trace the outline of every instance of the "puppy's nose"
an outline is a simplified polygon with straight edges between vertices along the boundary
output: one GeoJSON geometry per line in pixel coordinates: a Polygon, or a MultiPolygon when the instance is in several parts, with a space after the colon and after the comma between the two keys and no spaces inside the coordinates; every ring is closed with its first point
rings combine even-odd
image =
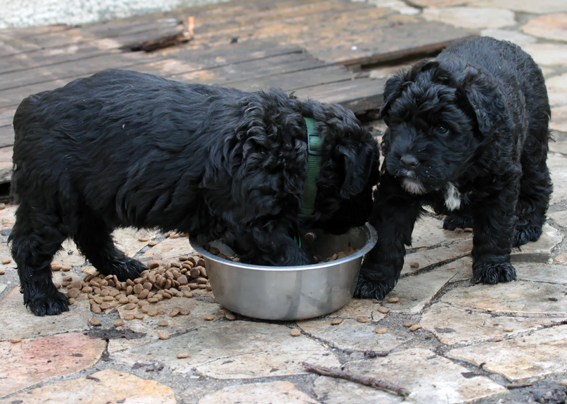
{"type": "Polygon", "coordinates": [[[419,162],[417,158],[413,155],[409,154],[404,154],[400,159],[401,162],[405,169],[410,170],[412,170],[416,168],[419,164],[419,162]]]}

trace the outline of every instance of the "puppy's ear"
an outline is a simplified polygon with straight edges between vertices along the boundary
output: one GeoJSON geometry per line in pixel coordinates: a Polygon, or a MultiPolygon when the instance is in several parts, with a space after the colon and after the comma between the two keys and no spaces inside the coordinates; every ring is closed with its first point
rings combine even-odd
{"type": "Polygon", "coordinates": [[[335,149],[342,158],[344,162],[345,178],[340,193],[342,198],[347,199],[361,192],[371,179],[377,183],[378,177],[379,153],[376,145],[361,143],[356,147],[353,145],[340,145],[335,149]]]}
{"type": "Polygon", "coordinates": [[[402,70],[398,72],[386,82],[383,96],[384,102],[380,110],[379,118],[385,118],[388,116],[388,112],[393,102],[400,97],[404,89],[407,85],[415,80],[419,73],[438,68],[440,63],[436,61],[431,61],[426,59],[415,64],[408,70],[402,70]]]}
{"type": "Polygon", "coordinates": [[[490,136],[501,126],[505,123],[507,106],[505,101],[504,96],[494,81],[489,75],[471,67],[467,67],[462,74],[457,91],[457,97],[465,104],[465,108],[473,112],[477,122],[480,133],[485,136],[490,136]]]}

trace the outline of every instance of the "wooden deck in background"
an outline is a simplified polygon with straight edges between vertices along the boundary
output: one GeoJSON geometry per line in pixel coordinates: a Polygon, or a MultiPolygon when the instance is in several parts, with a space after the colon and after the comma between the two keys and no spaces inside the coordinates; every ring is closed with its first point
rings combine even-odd
{"type": "Polygon", "coordinates": [[[0,30],[0,183],[10,182],[11,148],[13,141],[12,117],[18,104],[28,95],[62,86],[72,80],[108,68],[130,69],[158,75],[174,80],[232,87],[250,91],[279,87],[302,98],[313,98],[322,102],[337,103],[358,112],[378,108],[382,101],[383,81],[368,78],[356,73],[364,65],[395,61],[407,57],[440,50],[452,41],[472,36],[478,33],[375,7],[366,3],[335,0],[237,0],[232,2],[188,8],[77,27],[61,26],[48,26],[0,30]],[[134,50],[167,46],[150,52],[134,50]],[[190,16],[195,24],[189,27],[190,16]]]}

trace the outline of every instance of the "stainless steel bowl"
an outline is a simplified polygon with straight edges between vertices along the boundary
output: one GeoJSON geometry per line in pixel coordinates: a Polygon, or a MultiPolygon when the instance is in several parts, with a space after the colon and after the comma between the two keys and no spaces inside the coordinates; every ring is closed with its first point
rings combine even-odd
{"type": "Polygon", "coordinates": [[[327,314],[339,309],[350,301],[355,289],[362,258],[377,243],[377,233],[371,225],[367,224],[362,227],[352,229],[344,235],[335,236],[315,231],[317,237],[310,245],[315,255],[327,258],[349,246],[360,250],[347,257],[330,262],[306,266],[279,267],[251,265],[224,259],[210,253],[202,247],[211,240],[190,238],[190,242],[195,251],[203,255],[206,263],[209,280],[216,298],[221,305],[231,311],[250,317],[271,320],[295,320],[311,318],[327,314]]]}

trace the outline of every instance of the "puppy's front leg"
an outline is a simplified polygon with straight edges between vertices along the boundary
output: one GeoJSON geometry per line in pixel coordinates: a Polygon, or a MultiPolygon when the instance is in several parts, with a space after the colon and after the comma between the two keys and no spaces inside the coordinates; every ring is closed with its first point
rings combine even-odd
{"type": "Polygon", "coordinates": [[[385,174],[382,178],[381,183],[375,194],[375,202],[373,214],[370,222],[376,229],[378,236],[378,241],[375,247],[365,256],[359,276],[355,297],[364,298],[374,298],[381,300],[393,289],[399,278],[403,265],[405,253],[405,245],[411,245],[411,236],[415,223],[421,212],[421,205],[418,198],[404,191],[396,180],[390,174],[385,174]]]}
{"type": "Polygon", "coordinates": [[[475,203],[473,207],[474,227],[473,248],[472,252],[473,262],[473,275],[475,283],[495,284],[499,282],[508,282],[516,279],[516,273],[514,268],[510,263],[510,255],[516,220],[515,209],[519,187],[513,182],[499,193],[479,203],[475,203]]]}

